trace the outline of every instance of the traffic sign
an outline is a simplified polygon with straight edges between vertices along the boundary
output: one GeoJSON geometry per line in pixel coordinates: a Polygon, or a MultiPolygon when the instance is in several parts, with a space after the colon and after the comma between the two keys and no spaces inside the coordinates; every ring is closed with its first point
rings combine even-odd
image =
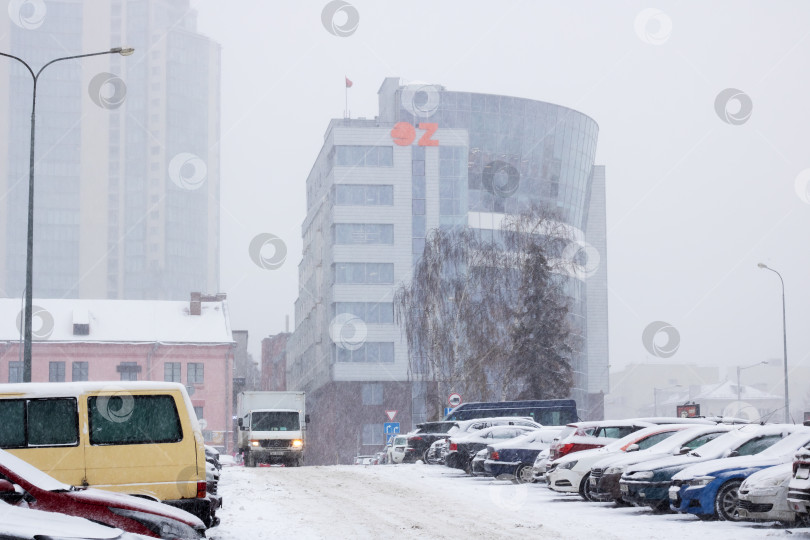
{"type": "Polygon", "coordinates": [[[393,439],[397,434],[397,433],[386,434],[386,445],[387,445],[391,444],[393,439]]]}
{"type": "Polygon", "coordinates": [[[448,404],[452,407],[456,407],[462,403],[462,398],[460,394],[456,393],[453,393],[448,396],[448,404]]]}
{"type": "Polygon", "coordinates": [[[386,410],[386,414],[388,417],[389,421],[393,422],[393,421],[396,416],[398,412],[397,410],[386,410]]]}
{"type": "Polygon", "coordinates": [[[444,416],[447,416],[452,411],[453,407],[445,407],[444,410],[444,416]]]}
{"type": "Polygon", "coordinates": [[[385,422],[384,425],[384,432],[386,435],[395,434],[400,434],[400,422],[385,422]]]}

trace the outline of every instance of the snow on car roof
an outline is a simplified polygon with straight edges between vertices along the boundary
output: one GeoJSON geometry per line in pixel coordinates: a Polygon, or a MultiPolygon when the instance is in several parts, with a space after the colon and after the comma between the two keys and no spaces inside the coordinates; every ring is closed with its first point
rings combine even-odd
{"type": "Polygon", "coordinates": [[[184,386],[180,383],[152,381],[86,381],[82,382],[43,382],[21,383],[0,384],[0,396],[7,397],[11,396],[18,397],[64,397],[69,396],[78,397],[84,393],[96,391],[133,391],[156,390],[162,391],[171,390],[177,390],[186,391],[184,386]]]}

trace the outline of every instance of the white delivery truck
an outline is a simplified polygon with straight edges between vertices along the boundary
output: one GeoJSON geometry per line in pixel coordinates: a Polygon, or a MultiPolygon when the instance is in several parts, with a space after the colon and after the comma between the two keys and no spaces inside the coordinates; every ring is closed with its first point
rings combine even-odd
{"type": "Polygon", "coordinates": [[[249,467],[255,467],[257,463],[283,464],[287,466],[301,466],[304,458],[306,424],[309,420],[305,412],[305,393],[286,391],[246,391],[237,395],[238,447],[242,454],[245,465],[249,467]]]}

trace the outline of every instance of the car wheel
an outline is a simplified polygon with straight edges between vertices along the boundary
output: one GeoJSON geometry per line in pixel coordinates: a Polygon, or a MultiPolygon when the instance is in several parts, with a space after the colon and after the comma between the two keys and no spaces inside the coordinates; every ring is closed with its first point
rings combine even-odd
{"type": "Polygon", "coordinates": [[[579,485],[579,493],[582,498],[586,501],[593,501],[588,491],[588,487],[590,475],[590,471],[589,473],[585,474],[579,485]]]}
{"type": "Polygon", "coordinates": [[[719,490],[715,500],[715,511],[719,519],[729,521],[739,521],[736,512],[737,505],[739,498],[739,488],[741,484],[741,480],[731,480],[723,485],[719,490]]]}
{"type": "Polygon", "coordinates": [[[534,483],[535,481],[533,473],[533,467],[525,464],[521,464],[518,468],[515,473],[516,480],[520,483],[534,483]]]}
{"type": "Polygon", "coordinates": [[[465,473],[469,475],[472,475],[472,461],[470,460],[465,460],[462,467],[465,473]]]}

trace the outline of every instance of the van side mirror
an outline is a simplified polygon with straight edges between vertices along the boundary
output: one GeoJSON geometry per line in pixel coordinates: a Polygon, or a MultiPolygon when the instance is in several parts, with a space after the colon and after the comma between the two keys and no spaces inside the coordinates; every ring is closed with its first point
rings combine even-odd
{"type": "Polygon", "coordinates": [[[310,416],[311,415],[307,414],[305,416],[305,423],[310,423],[310,416]]]}
{"type": "Polygon", "coordinates": [[[243,420],[242,418],[238,418],[237,420],[237,424],[239,428],[243,428],[243,420]]]}
{"type": "Polygon", "coordinates": [[[7,480],[0,479],[0,500],[12,505],[15,505],[23,499],[25,493],[18,492],[13,484],[7,480]]]}

